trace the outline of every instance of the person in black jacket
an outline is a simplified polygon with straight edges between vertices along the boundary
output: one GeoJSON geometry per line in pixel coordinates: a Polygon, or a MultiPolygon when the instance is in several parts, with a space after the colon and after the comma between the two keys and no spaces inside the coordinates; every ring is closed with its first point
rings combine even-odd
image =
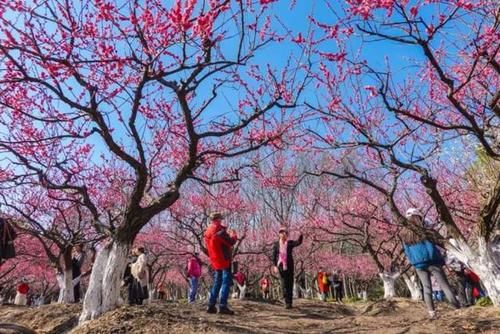
{"type": "Polygon", "coordinates": [[[14,229],[6,219],[0,217],[0,265],[5,261],[11,258],[14,258],[15,256],[14,240],[16,239],[17,235],[14,229]]]}
{"type": "Polygon", "coordinates": [[[302,233],[297,240],[288,240],[288,232],[285,227],[281,227],[279,231],[279,240],[274,243],[273,252],[273,271],[280,274],[282,291],[285,302],[285,308],[288,309],[292,308],[294,271],[293,248],[302,244],[303,238],[302,233]]]}
{"type": "MultiPolygon", "coordinates": [[[[85,253],[81,244],[76,244],[74,247],[72,254],[72,278],[75,279],[79,277],[81,278],[82,273],[81,269],[85,260],[85,253]]],[[[74,287],[74,302],[79,304],[81,296],[81,287],[79,281],[74,287]]]]}

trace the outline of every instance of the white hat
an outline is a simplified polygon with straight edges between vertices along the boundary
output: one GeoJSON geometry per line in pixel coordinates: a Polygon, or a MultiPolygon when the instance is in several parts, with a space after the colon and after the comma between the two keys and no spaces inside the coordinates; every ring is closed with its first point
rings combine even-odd
{"type": "Polygon", "coordinates": [[[407,220],[408,219],[413,216],[418,216],[423,217],[422,213],[419,210],[415,208],[409,208],[406,212],[405,216],[406,216],[407,220]]]}

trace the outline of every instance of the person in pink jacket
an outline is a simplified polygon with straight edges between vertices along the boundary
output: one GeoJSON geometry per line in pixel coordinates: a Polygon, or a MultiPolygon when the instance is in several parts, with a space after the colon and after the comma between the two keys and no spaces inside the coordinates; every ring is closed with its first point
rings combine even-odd
{"type": "Polygon", "coordinates": [[[187,268],[189,283],[189,291],[188,302],[191,304],[195,303],[198,286],[199,279],[201,275],[201,261],[198,257],[198,253],[195,251],[188,261],[187,268]]]}

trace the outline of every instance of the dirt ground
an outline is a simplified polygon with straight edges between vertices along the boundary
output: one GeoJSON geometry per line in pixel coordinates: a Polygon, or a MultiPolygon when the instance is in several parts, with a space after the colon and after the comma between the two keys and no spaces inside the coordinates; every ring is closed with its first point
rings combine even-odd
{"type": "MultiPolygon", "coordinates": [[[[374,333],[385,334],[408,333],[483,333],[487,334],[500,333],[500,309],[491,307],[473,307],[455,311],[442,304],[438,308],[439,319],[431,321],[427,319],[425,308],[422,303],[416,303],[403,299],[397,299],[389,302],[385,301],[344,305],[307,300],[296,300],[293,310],[285,310],[281,303],[230,300],[230,306],[236,311],[236,316],[214,315],[206,314],[204,304],[188,305],[184,303],[157,302],[141,307],[122,307],[106,314],[100,318],[75,328],[79,305],[49,305],[34,309],[24,307],[0,306],[0,323],[16,323],[30,328],[39,333],[103,334],[128,333],[169,333],[173,334],[188,333],[236,333],[240,334],[255,333],[374,333]]],[[[0,333],[14,333],[6,331],[0,333]]]]}

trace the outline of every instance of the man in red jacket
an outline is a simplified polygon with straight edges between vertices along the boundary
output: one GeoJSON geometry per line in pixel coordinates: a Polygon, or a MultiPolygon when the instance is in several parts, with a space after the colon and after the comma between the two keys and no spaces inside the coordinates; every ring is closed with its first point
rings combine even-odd
{"type": "Polygon", "coordinates": [[[210,295],[207,313],[217,313],[215,305],[219,296],[219,314],[225,314],[232,315],[235,313],[227,307],[227,303],[232,282],[231,266],[232,252],[232,246],[237,242],[237,235],[233,230],[229,235],[225,227],[222,223],[223,216],[219,213],[212,213],[211,218],[212,222],[205,232],[204,238],[209,257],[214,274],[214,281],[210,295]]]}

